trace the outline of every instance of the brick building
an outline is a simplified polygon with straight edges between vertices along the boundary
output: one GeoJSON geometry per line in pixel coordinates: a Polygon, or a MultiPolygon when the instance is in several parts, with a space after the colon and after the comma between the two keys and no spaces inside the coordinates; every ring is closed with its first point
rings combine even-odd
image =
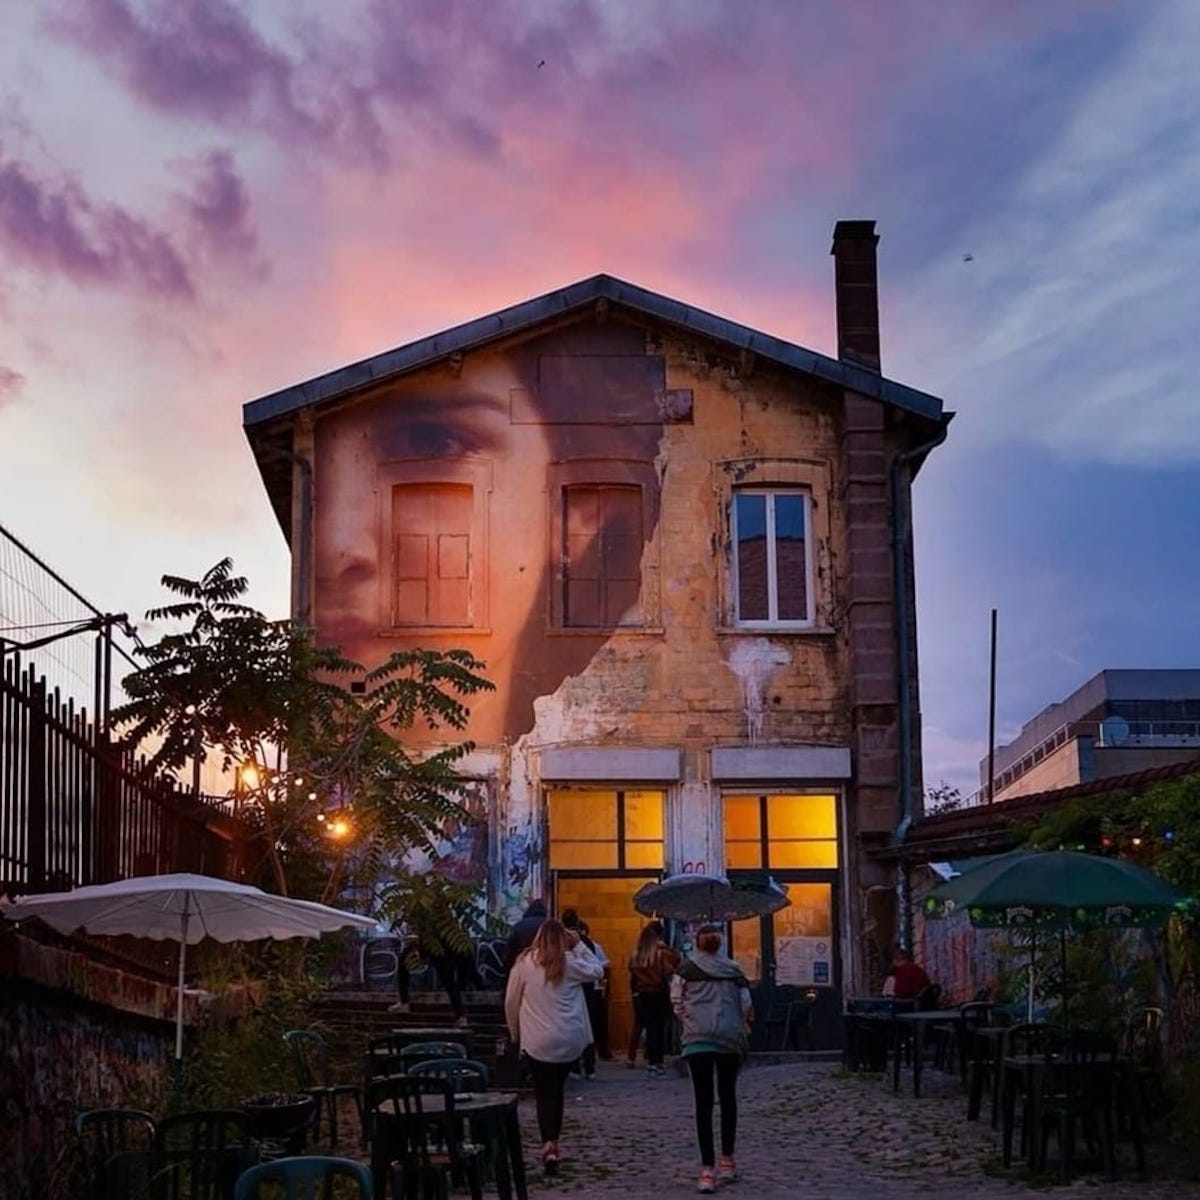
{"type": "MultiPolygon", "coordinates": [[[[789,884],[792,905],[770,920],[735,925],[731,947],[764,990],[802,988],[831,1012],[873,972],[872,930],[888,925],[895,871],[872,857],[917,815],[921,784],[909,491],[912,478],[949,423],[940,400],[880,375],[874,222],[841,221],[834,232],[839,358],[825,357],[603,274],[246,404],[245,430],[292,554],[292,615],[367,665],[404,646],[467,647],[485,662],[496,692],[475,699],[468,735],[477,745],[468,770],[479,781],[480,871],[493,912],[514,915],[533,894],[579,908],[615,962],[627,955],[640,925],[629,898],[646,879],[686,870],[773,875],[789,884]]],[[[612,1012],[620,1026],[628,999],[618,970],[612,1012]]]]}

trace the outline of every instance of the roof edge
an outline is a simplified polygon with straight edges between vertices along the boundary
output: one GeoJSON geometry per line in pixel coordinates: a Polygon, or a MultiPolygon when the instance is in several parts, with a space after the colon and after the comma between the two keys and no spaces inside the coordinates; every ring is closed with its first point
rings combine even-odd
{"type": "Polygon", "coordinates": [[[642,314],[677,324],[795,370],[802,371],[937,423],[944,419],[941,399],[897,382],[861,366],[815,352],[605,274],[599,274],[523,302],[249,401],[243,407],[243,423],[247,430],[308,407],[330,402],[358,389],[405,374],[454,353],[460,353],[526,330],[553,317],[565,315],[602,298],[642,314]]]}

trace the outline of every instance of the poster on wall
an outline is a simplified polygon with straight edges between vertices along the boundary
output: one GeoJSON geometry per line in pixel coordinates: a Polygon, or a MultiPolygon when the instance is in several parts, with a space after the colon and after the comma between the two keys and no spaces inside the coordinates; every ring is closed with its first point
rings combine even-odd
{"type": "Polygon", "coordinates": [[[831,984],[831,940],[827,937],[777,937],[775,949],[776,968],[775,973],[775,984],[783,986],[827,986],[831,984]]]}

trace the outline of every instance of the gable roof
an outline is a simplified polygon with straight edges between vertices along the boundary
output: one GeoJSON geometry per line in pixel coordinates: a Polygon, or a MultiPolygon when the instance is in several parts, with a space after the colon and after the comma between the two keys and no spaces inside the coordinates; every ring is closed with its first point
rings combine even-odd
{"type": "Polygon", "coordinates": [[[285,467],[290,477],[290,418],[305,409],[327,405],[360,389],[390,379],[580,311],[602,300],[637,314],[674,325],[785,367],[861,394],[928,421],[936,429],[944,426],[952,414],[946,413],[941,399],[894,381],[858,364],[824,355],[605,274],[599,274],[583,280],[250,401],[243,406],[243,426],[286,536],[291,536],[286,512],[290,505],[290,486],[275,478],[285,467]]]}

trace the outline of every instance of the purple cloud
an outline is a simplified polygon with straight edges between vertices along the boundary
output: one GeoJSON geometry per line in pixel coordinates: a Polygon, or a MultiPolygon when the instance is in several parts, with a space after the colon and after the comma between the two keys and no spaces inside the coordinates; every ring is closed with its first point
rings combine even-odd
{"type": "Polygon", "coordinates": [[[352,82],[354,57],[343,59],[336,38],[322,31],[298,32],[303,40],[313,44],[292,57],[266,40],[238,6],[227,0],[173,0],[140,10],[127,0],[59,0],[57,14],[46,22],[50,32],[96,58],[148,106],[167,113],[203,119],[222,126],[243,129],[247,126],[263,128],[293,148],[306,142],[358,156],[382,158],[382,136],[364,89],[352,82]]]}
{"type": "Polygon", "coordinates": [[[259,252],[257,229],[253,220],[249,196],[242,176],[238,173],[231,152],[224,150],[215,150],[182,165],[184,172],[192,177],[191,188],[180,197],[185,222],[195,236],[198,250],[247,265],[258,261],[259,252]]]}
{"type": "Polygon", "coordinates": [[[7,156],[0,145],[0,241],[14,261],[47,272],[58,273],[78,283],[98,283],[132,287],[163,297],[191,299],[195,289],[187,266],[170,237],[120,207],[94,203],[77,183],[69,179],[49,180],[39,178],[29,165],[7,156]]]}

